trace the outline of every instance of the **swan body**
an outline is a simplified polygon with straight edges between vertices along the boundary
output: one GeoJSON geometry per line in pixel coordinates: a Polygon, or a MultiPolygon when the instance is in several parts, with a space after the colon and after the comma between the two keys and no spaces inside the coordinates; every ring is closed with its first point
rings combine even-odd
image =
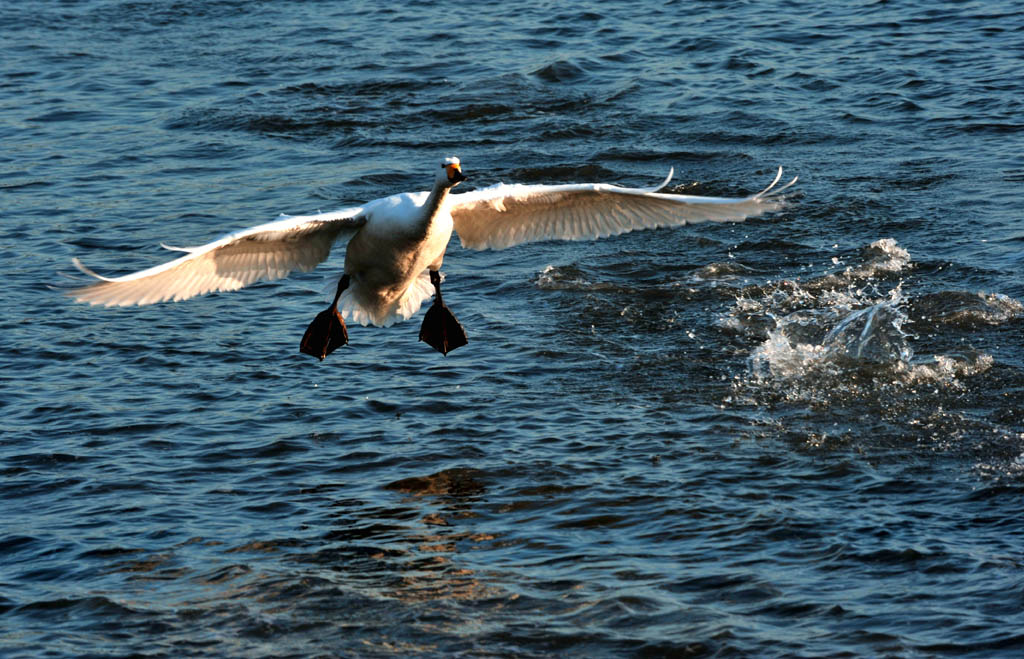
{"type": "Polygon", "coordinates": [[[124,306],[183,300],[209,292],[235,290],[259,280],[281,279],[295,270],[309,271],[327,258],[334,243],[349,234],[343,273],[333,307],[343,328],[342,316],[364,325],[388,326],[411,317],[432,294],[442,308],[439,273],[452,232],[457,233],[463,246],[474,249],[503,249],[530,241],[595,239],[641,229],[714,221],[739,221],[782,207],[781,192],[794,184],[797,178],[778,188],[782,168],[770,185],[759,193],[737,198],[691,196],[659,192],[671,180],[672,170],[660,186],[652,188],[625,188],[604,183],[555,185],[499,184],[462,194],[448,194],[464,178],[458,157],[445,158],[430,191],[394,195],[330,213],[280,217],[275,221],[240,231],[198,247],[167,247],[185,253],[177,259],[136,273],[111,278],[100,276],[73,258],[76,267],[99,281],[66,291],[77,301],[108,306],[124,306]]]}
{"type": "Polygon", "coordinates": [[[342,315],[362,325],[388,326],[411,317],[434,292],[427,273],[440,270],[453,229],[453,219],[443,206],[437,209],[424,230],[424,218],[416,220],[428,206],[430,193],[406,193],[382,199],[368,205],[365,211],[368,220],[350,240],[346,249],[345,270],[351,277],[351,283],[340,299],[342,315]]]}

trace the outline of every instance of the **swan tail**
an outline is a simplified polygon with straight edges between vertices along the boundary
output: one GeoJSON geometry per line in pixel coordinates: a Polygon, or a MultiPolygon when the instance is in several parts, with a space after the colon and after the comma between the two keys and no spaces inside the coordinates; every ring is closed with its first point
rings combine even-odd
{"type": "Polygon", "coordinates": [[[425,271],[416,278],[399,298],[392,303],[375,306],[364,303],[359,297],[359,288],[356,282],[342,293],[338,305],[341,315],[350,321],[365,326],[371,325],[385,327],[407,320],[417,313],[425,301],[429,300],[434,293],[434,289],[429,279],[429,275],[425,271]]]}

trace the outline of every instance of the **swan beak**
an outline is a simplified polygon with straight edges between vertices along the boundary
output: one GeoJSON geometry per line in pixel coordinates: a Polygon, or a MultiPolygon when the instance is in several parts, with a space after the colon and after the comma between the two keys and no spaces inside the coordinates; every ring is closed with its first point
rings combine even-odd
{"type": "Polygon", "coordinates": [[[466,177],[462,173],[460,164],[447,164],[446,168],[448,180],[453,184],[466,180],[466,177]]]}

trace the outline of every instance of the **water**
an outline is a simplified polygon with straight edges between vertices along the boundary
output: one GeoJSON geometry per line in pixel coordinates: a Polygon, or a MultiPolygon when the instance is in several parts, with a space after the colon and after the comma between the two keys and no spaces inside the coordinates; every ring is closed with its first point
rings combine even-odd
{"type": "Polygon", "coordinates": [[[347,2],[275,3],[87,0],[0,4],[0,173],[2,296],[0,656],[821,656],[1017,656],[1024,648],[1024,347],[1024,231],[1021,224],[1024,19],[1016,3],[743,3],[410,3],[401,10],[347,2]],[[679,192],[732,195],[761,189],[779,164],[802,179],[786,211],[744,223],[636,233],[594,243],[534,244],[499,252],[449,251],[445,299],[467,327],[471,344],[444,358],[417,341],[418,319],[387,329],[351,327],[351,345],[319,363],[296,350],[305,325],[324,306],[324,283],[341,264],[238,292],[146,308],[106,309],[75,305],[49,288],[77,256],[102,273],[124,273],[167,260],[158,243],[194,245],[286,213],[326,211],[430,184],[429,163],[452,152],[461,157],[471,184],[596,181],[652,186],[674,165],[679,192]]]}

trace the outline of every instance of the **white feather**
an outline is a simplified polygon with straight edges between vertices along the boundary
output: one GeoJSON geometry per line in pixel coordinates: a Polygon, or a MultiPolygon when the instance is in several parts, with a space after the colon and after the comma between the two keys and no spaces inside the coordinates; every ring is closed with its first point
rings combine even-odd
{"type": "Polygon", "coordinates": [[[359,216],[361,208],[352,208],[332,213],[306,216],[283,216],[275,221],[226,235],[206,245],[190,248],[169,248],[186,252],[185,256],[151,268],[119,277],[104,277],[87,268],[76,258],[72,261],[78,269],[101,282],[70,290],[69,294],[78,301],[107,306],[141,305],[167,301],[179,301],[210,292],[235,290],[260,280],[271,280],[285,277],[294,270],[309,271],[326,259],[335,240],[343,230],[356,230],[363,223],[359,216]]]}
{"type": "Polygon", "coordinates": [[[468,193],[452,195],[450,209],[456,229],[463,246],[474,249],[502,249],[530,241],[547,240],[586,240],[621,234],[629,231],[710,221],[738,221],[780,208],[783,202],[778,194],[795,183],[796,177],[781,188],[773,190],[782,174],[781,166],[773,183],[759,193],[739,198],[706,197],[656,192],[671,179],[671,172],[660,188],[626,188],[605,184],[538,185],[500,184],[468,193]]]}

